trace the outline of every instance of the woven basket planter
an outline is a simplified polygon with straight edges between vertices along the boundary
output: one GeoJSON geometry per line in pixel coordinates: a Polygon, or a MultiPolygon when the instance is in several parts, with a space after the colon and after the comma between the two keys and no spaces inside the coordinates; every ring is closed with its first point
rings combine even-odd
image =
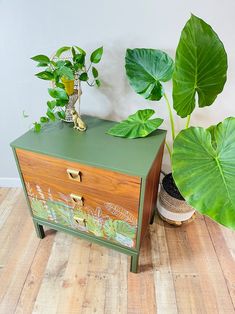
{"type": "Polygon", "coordinates": [[[160,217],[165,221],[166,221],[171,224],[178,226],[182,225],[183,223],[187,223],[193,220],[195,216],[195,210],[183,200],[180,200],[171,196],[170,194],[166,192],[162,184],[161,183],[161,187],[158,199],[157,207],[160,217]]]}

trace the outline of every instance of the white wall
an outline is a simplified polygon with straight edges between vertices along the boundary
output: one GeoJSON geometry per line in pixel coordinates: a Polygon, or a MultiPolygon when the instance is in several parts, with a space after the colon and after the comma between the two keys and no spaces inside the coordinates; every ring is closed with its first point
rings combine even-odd
{"type": "MultiPolygon", "coordinates": [[[[34,77],[36,70],[34,62],[30,60],[31,56],[41,53],[49,54],[61,46],[76,44],[89,51],[99,46],[104,45],[104,52],[103,61],[99,65],[103,86],[99,89],[85,89],[82,98],[82,112],[110,119],[119,120],[138,109],[149,107],[156,109],[158,115],[167,119],[164,127],[168,127],[168,119],[165,105],[163,100],[158,103],[147,102],[140,96],[136,95],[129,86],[125,77],[124,64],[125,48],[150,47],[164,50],[173,56],[179,38],[180,32],[191,12],[206,20],[217,32],[224,43],[229,57],[229,70],[228,81],[223,93],[212,107],[196,111],[192,119],[192,124],[196,125],[207,126],[218,122],[227,116],[235,115],[235,45],[235,0],[196,0],[161,1],[151,0],[105,0],[93,1],[69,0],[65,1],[53,0],[44,0],[36,1],[24,0],[18,1],[0,0],[0,93],[1,97],[0,132],[0,185],[5,182],[2,178],[17,178],[17,173],[9,143],[24,132],[28,130],[32,122],[45,112],[46,106],[48,83],[34,77]],[[23,110],[31,116],[25,120],[22,114],[23,110]]],[[[166,158],[164,164],[168,163],[166,158]]],[[[15,182],[10,180],[9,184],[15,182]]]]}

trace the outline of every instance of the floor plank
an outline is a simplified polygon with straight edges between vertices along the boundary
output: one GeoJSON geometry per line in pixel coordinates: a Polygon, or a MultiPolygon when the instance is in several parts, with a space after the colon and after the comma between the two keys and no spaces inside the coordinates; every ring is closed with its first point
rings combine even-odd
{"type": "Polygon", "coordinates": [[[59,301],[60,292],[61,286],[63,282],[64,274],[68,263],[68,259],[71,248],[71,244],[73,240],[71,236],[61,232],[58,232],[55,237],[53,245],[49,259],[45,269],[43,280],[39,290],[37,298],[33,309],[33,313],[51,313],[49,314],[57,313],[57,305],[59,301]]]}
{"type": "MultiPolygon", "coordinates": [[[[14,210],[14,206],[16,206],[17,200],[21,193],[22,192],[20,188],[15,188],[13,189],[9,189],[2,201],[0,199],[0,229],[1,229],[8,218],[12,210],[14,210]]],[[[3,196],[4,195],[0,196],[3,197],[3,196]]]]}
{"type": "MultiPolygon", "coordinates": [[[[23,228],[24,224],[26,220],[30,219],[29,213],[24,196],[22,193],[16,198],[14,198],[14,202],[12,202],[12,206],[10,208],[9,214],[7,218],[4,216],[4,221],[5,221],[0,230],[0,275],[3,270],[5,265],[10,261],[11,257],[15,253],[16,241],[23,228]]],[[[7,197],[11,197],[11,193],[7,193],[7,197]]],[[[0,206],[3,207],[3,204],[8,202],[2,202],[0,206]]],[[[31,221],[32,231],[33,229],[33,224],[31,221]]],[[[2,216],[0,214],[0,222],[2,216]]]]}
{"type": "Polygon", "coordinates": [[[227,288],[226,281],[223,271],[219,262],[217,254],[215,250],[209,233],[204,219],[202,218],[187,226],[187,234],[191,248],[193,256],[194,264],[196,268],[199,275],[200,284],[202,293],[200,298],[203,300],[204,308],[204,313],[234,313],[234,308],[227,288]]]}
{"type": "Polygon", "coordinates": [[[156,314],[196,313],[221,314],[233,314],[235,302],[235,233],[199,215],[193,223],[177,228],[171,226],[156,217],[154,224],[150,226],[141,250],[139,274],[129,273],[130,257],[112,250],[99,246],[63,233],[47,230],[45,239],[41,240],[37,238],[22,191],[18,189],[0,189],[0,305],[0,314],[29,314],[33,313],[86,314],[94,313],[107,314],[156,314]]]}
{"type": "Polygon", "coordinates": [[[8,192],[12,190],[11,188],[0,188],[0,205],[7,196],[8,192]]]}
{"type": "Polygon", "coordinates": [[[225,230],[225,228],[213,222],[209,218],[205,218],[205,221],[216,253],[220,267],[222,271],[226,281],[227,288],[229,292],[234,308],[235,306],[235,268],[234,266],[235,262],[235,258],[231,251],[235,249],[235,242],[233,238],[233,241],[227,242],[231,238],[232,232],[231,230],[225,230]],[[228,232],[230,234],[228,237],[228,232]],[[227,239],[226,237],[227,234],[227,239]]]}
{"type": "Polygon", "coordinates": [[[104,313],[109,314],[127,313],[127,276],[129,269],[128,258],[124,254],[120,254],[113,250],[104,249],[107,251],[104,253],[109,255],[108,264],[108,269],[107,271],[108,275],[106,279],[105,296],[104,313]]]}
{"type": "Polygon", "coordinates": [[[128,313],[134,314],[135,313],[155,313],[156,311],[155,290],[153,273],[152,269],[151,246],[150,235],[151,234],[147,233],[142,246],[140,258],[139,273],[137,274],[132,273],[128,271],[128,313]]]}
{"type": "Polygon", "coordinates": [[[173,314],[178,313],[177,306],[173,275],[171,269],[170,260],[165,230],[164,223],[160,218],[156,217],[155,222],[150,228],[151,248],[153,271],[155,287],[155,296],[157,309],[157,313],[166,313],[173,314]]]}
{"type": "Polygon", "coordinates": [[[190,244],[187,233],[187,229],[190,225],[179,228],[174,227],[170,226],[165,223],[165,227],[166,239],[168,248],[171,271],[173,277],[174,283],[174,287],[178,312],[187,314],[190,313],[203,313],[204,305],[202,301],[202,293],[200,285],[200,280],[195,266],[194,257],[190,244]]]}
{"type": "Polygon", "coordinates": [[[0,288],[0,313],[13,313],[17,305],[21,291],[23,288],[29,269],[31,265],[39,243],[39,239],[36,238],[34,233],[32,233],[32,224],[31,217],[28,217],[25,222],[22,226],[22,231],[16,236],[15,241],[14,253],[8,261],[8,263],[4,265],[4,269],[1,273],[0,280],[2,284],[0,288]]]}
{"type": "Polygon", "coordinates": [[[33,310],[34,304],[38,294],[43,278],[45,270],[51,251],[55,235],[55,231],[46,232],[46,237],[43,241],[41,240],[39,244],[38,248],[33,261],[26,277],[25,283],[20,295],[18,303],[15,312],[17,314],[31,314],[33,310]]]}

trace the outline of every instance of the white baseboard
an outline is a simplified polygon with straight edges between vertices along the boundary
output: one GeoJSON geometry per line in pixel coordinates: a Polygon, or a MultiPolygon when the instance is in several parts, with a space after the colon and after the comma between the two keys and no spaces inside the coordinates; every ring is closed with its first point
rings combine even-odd
{"type": "Polygon", "coordinates": [[[20,178],[0,178],[0,187],[21,187],[21,183],[20,178]]]}

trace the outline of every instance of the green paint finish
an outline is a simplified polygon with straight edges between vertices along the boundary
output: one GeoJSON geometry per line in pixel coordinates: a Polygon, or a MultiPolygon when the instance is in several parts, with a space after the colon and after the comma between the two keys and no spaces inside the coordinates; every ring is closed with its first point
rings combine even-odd
{"type": "Polygon", "coordinates": [[[73,125],[63,122],[50,123],[44,127],[40,133],[36,133],[32,129],[10,144],[11,146],[64,159],[111,170],[137,176],[146,177],[160,147],[166,136],[166,131],[162,130],[157,130],[146,138],[130,139],[114,137],[106,134],[107,130],[114,126],[115,122],[100,119],[88,116],[82,117],[88,126],[87,132],[80,132],[73,129],[73,125]]]}
{"type": "Polygon", "coordinates": [[[22,174],[19,163],[15,149],[13,147],[12,151],[13,149],[13,153],[15,160],[16,164],[19,175],[22,185],[26,200],[30,213],[31,217],[32,215],[31,205],[28,197],[27,191],[24,180],[22,174]]]}
{"type": "Polygon", "coordinates": [[[130,271],[134,273],[137,273],[138,269],[138,267],[139,255],[133,255],[131,258],[131,262],[130,271]]]}
{"type": "MultiPolygon", "coordinates": [[[[25,184],[23,179],[15,149],[18,148],[51,156],[85,164],[141,177],[141,191],[137,227],[135,222],[134,226],[128,213],[120,219],[110,221],[105,219],[100,232],[91,220],[89,226],[91,232],[86,232],[71,228],[68,222],[71,217],[64,213],[68,210],[68,204],[59,205],[57,202],[56,206],[63,209],[61,214],[56,218],[57,222],[49,221],[46,213],[42,211],[42,205],[36,204],[32,205],[38,216],[33,216],[36,232],[41,238],[44,236],[43,225],[71,234],[132,256],[131,267],[131,272],[137,272],[143,212],[145,189],[145,180],[162,143],[164,142],[166,134],[165,130],[158,130],[154,132],[146,138],[134,139],[117,138],[105,134],[107,130],[113,126],[115,122],[109,121],[87,116],[83,116],[84,119],[88,125],[88,130],[82,133],[73,129],[71,124],[67,124],[62,122],[47,124],[39,134],[31,130],[11,143],[17,166],[31,214],[32,210],[25,184]],[[135,247],[130,247],[124,245],[130,245],[131,241],[135,241],[135,247]],[[123,242],[123,236],[129,238],[128,243],[123,242]],[[133,228],[135,228],[135,238],[133,238],[133,228]],[[119,223],[122,218],[128,221],[119,223]],[[63,220],[63,225],[58,222],[63,220]]],[[[51,203],[48,201],[47,206],[51,207],[51,203]]],[[[53,216],[53,211],[49,214],[53,216]]],[[[117,212],[116,206],[114,211],[117,212]]]]}
{"type": "Polygon", "coordinates": [[[112,241],[131,248],[135,246],[135,241],[137,228],[122,220],[114,220],[109,217],[105,219],[101,217],[94,216],[78,208],[74,210],[74,209],[63,203],[49,200],[41,200],[36,198],[30,197],[31,206],[34,216],[70,228],[95,235],[97,237],[101,237],[110,241],[112,241]]]}
{"type": "Polygon", "coordinates": [[[138,221],[138,225],[137,230],[138,228],[136,243],[136,247],[139,251],[140,247],[140,245],[142,225],[143,212],[144,206],[144,201],[146,186],[146,180],[145,178],[141,180],[141,184],[140,199],[139,204],[138,221]]]}
{"type": "Polygon", "coordinates": [[[45,237],[45,233],[42,225],[41,225],[34,221],[34,224],[37,235],[40,239],[43,239],[45,237]]]}

